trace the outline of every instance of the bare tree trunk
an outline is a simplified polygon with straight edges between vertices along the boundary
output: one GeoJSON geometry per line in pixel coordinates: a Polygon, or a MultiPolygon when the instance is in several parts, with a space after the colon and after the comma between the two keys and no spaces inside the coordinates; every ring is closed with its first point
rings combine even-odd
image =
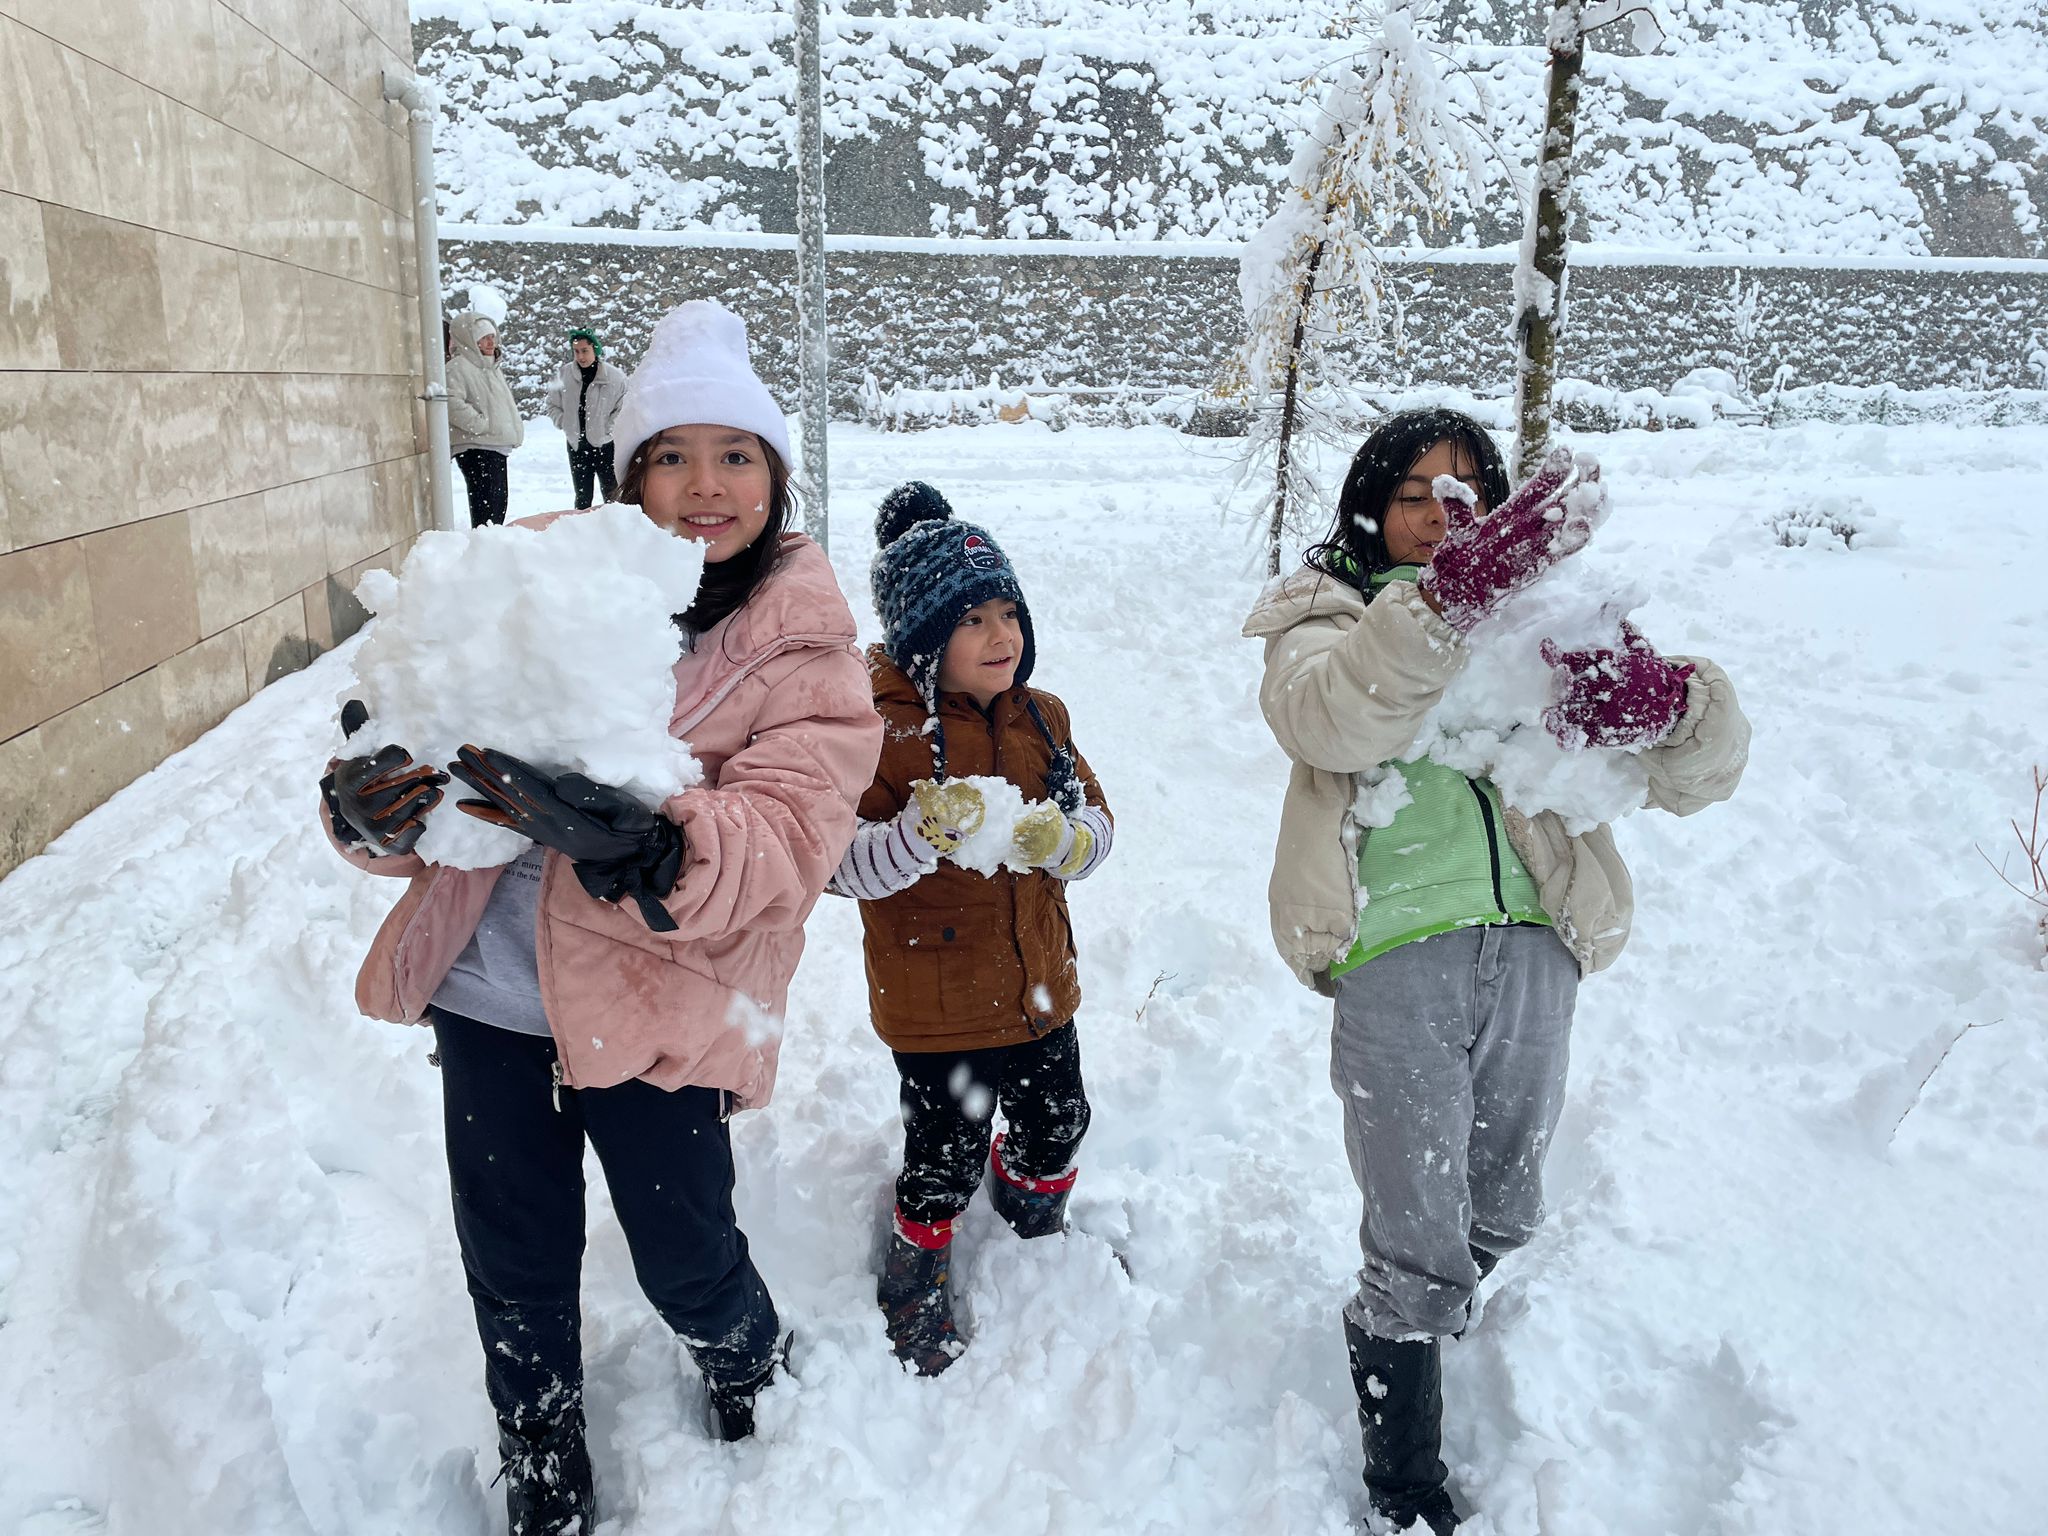
{"type": "Polygon", "coordinates": [[[1536,180],[1517,283],[1517,429],[1513,473],[1517,482],[1530,473],[1550,446],[1559,339],[1567,275],[1567,240],[1571,209],[1571,174],[1584,44],[1582,0],[1556,0],[1546,35],[1550,54],[1545,131],[1536,166],[1536,180]]]}
{"type": "Polygon", "coordinates": [[[829,419],[828,334],[826,297],[824,167],[819,0],[795,0],[798,127],[797,248],[797,301],[800,337],[800,415],[802,427],[802,475],[808,491],[806,530],[821,548],[829,548],[827,438],[829,419]]]}
{"type": "Polygon", "coordinates": [[[1301,368],[1310,308],[1314,299],[1316,278],[1329,241],[1318,241],[1308,261],[1301,284],[1286,365],[1276,457],[1276,483],[1273,513],[1269,529],[1268,578],[1279,575],[1282,539],[1289,505],[1293,443],[1300,413],[1301,368]]]}

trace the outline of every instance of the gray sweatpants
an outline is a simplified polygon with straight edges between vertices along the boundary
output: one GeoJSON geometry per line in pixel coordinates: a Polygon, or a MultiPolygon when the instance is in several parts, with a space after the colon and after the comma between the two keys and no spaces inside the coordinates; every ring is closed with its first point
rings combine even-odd
{"type": "Polygon", "coordinates": [[[1343,1102],[1347,1154],[1364,1198],[1360,1287],[1346,1313],[1371,1334],[1389,1339],[1454,1333],[1463,1327],[1481,1272],[1467,1243],[1498,1257],[1526,1244],[1542,1218],[1541,1164],[1562,1107],[1578,967],[1552,929],[1525,925],[1468,928],[1407,943],[1336,979],[1331,1079],[1343,1102]]]}

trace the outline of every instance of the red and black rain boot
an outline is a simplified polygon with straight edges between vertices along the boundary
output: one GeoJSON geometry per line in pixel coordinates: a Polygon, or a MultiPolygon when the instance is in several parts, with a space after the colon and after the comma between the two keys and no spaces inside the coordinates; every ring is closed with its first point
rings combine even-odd
{"type": "Polygon", "coordinates": [[[1068,1201],[1079,1173],[1073,1166],[1049,1177],[1037,1177],[1012,1172],[1003,1161],[1004,1132],[995,1134],[990,1153],[990,1194],[995,1211],[1020,1238],[1031,1239],[1065,1231],[1068,1201]]]}
{"type": "Polygon", "coordinates": [[[966,1348],[956,1328],[948,1286],[951,1246],[955,1224],[952,1218],[928,1225],[911,1220],[896,1209],[877,1295],[895,1357],[921,1376],[935,1376],[950,1366],[966,1348]]]}

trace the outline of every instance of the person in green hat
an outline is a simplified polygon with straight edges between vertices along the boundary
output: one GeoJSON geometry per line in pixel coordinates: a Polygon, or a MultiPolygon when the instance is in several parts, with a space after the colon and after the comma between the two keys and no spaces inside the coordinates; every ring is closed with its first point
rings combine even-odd
{"type": "Polygon", "coordinates": [[[613,425],[625,398],[627,378],[616,366],[603,360],[601,340],[592,329],[579,327],[570,331],[571,358],[563,363],[546,396],[547,415],[565,434],[577,509],[590,508],[595,490],[600,489],[606,502],[616,499],[617,487],[613,461],[613,425]]]}

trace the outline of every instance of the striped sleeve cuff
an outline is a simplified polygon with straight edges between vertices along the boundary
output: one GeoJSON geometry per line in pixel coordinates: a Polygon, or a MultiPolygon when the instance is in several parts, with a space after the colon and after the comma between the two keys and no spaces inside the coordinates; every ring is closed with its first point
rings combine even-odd
{"type": "Polygon", "coordinates": [[[884,822],[861,821],[851,846],[826,888],[828,892],[858,900],[879,900],[905,889],[937,867],[937,854],[907,823],[905,816],[884,822]]]}
{"type": "Polygon", "coordinates": [[[1106,811],[1095,805],[1085,805],[1069,819],[1074,826],[1086,828],[1093,840],[1087,859],[1077,868],[1057,877],[1070,882],[1087,878],[1107,858],[1114,836],[1114,825],[1106,811]]]}

